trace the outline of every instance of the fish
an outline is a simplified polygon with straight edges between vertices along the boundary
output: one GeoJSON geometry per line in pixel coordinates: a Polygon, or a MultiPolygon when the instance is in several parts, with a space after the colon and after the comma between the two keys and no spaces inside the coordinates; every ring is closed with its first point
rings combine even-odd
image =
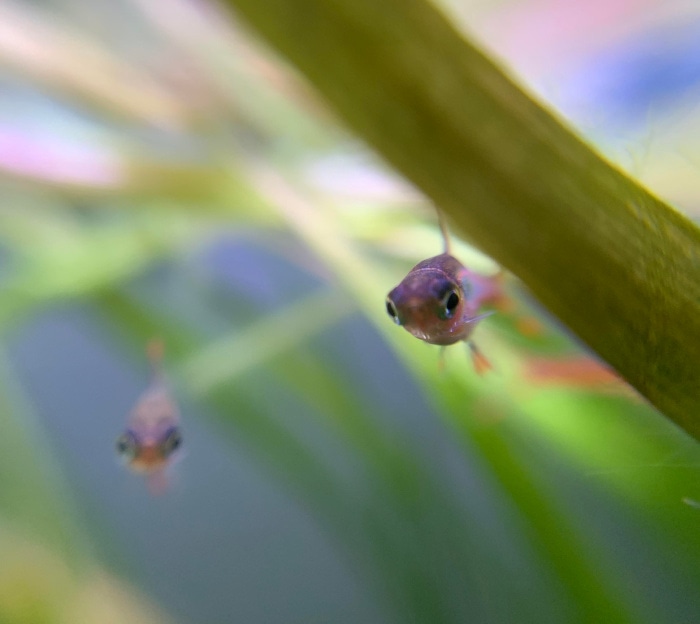
{"type": "Polygon", "coordinates": [[[634,392],[617,373],[592,357],[582,354],[564,357],[532,356],[523,359],[523,369],[522,376],[528,385],[534,387],[565,387],[627,396],[631,398],[636,396],[634,392]]]}
{"type": "Polygon", "coordinates": [[[123,462],[132,472],[145,475],[150,491],[155,494],[161,494],[167,489],[168,481],[166,473],[169,466],[180,452],[183,444],[183,439],[178,408],[169,391],[162,370],[164,347],[162,341],[154,340],[148,344],[147,352],[152,368],[152,378],[149,385],[137,400],[127,419],[126,428],[116,441],[116,451],[123,462]]]}
{"type": "Polygon", "coordinates": [[[499,276],[484,276],[471,271],[452,255],[447,228],[438,210],[438,218],[444,242],[444,252],[420,262],[412,268],[403,280],[390,291],[386,299],[386,311],[393,321],[415,337],[430,344],[445,347],[462,341],[469,346],[474,367],[478,375],[492,369],[492,365],[473,341],[472,335],[479,322],[490,316],[494,311],[482,311],[485,305],[495,305],[504,298],[499,276]]]}

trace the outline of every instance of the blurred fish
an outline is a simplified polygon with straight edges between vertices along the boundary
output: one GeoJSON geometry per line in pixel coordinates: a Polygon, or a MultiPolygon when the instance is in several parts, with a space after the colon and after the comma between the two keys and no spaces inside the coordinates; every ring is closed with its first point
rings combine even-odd
{"type": "Polygon", "coordinates": [[[575,355],[566,357],[554,357],[538,356],[528,357],[523,360],[523,378],[528,385],[534,387],[564,387],[600,393],[620,395],[633,399],[638,399],[638,395],[634,391],[624,380],[611,369],[591,357],[584,355],[575,355]]]}
{"type": "Polygon", "coordinates": [[[595,360],[584,355],[575,355],[567,357],[531,357],[526,359],[524,363],[524,379],[530,383],[536,385],[568,385],[586,388],[609,385],[623,385],[621,378],[612,370],[595,360]]]}
{"type": "Polygon", "coordinates": [[[451,255],[448,234],[442,217],[438,211],[439,222],[444,242],[444,253],[421,262],[411,269],[403,281],[390,292],[386,300],[386,311],[396,324],[402,326],[415,337],[431,344],[446,346],[462,341],[469,345],[475,370],[479,375],[492,368],[490,363],[470,338],[478,322],[491,315],[494,311],[480,312],[484,305],[495,304],[503,298],[500,276],[489,277],[473,273],[451,255]]]}
{"type": "Polygon", "coordinates": [[[182,444],[178,410],[165,383],[161,368],[164,349],[162,342],[153,340],[148,346],[147,352],[153,368],[153,375],[150,385],[139,398],[129,416],[126,429],[118,439],[116,445],[117,452],[131,470],[146,476],[149,488],[153,494],[163,493],[167,486],[166,468],[171,464],[182,444]]]}

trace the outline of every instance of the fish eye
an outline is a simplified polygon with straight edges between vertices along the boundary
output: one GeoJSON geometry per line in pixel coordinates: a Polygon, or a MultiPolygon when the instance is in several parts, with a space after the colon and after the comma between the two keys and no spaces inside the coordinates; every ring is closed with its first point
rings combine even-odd
{"type": "Polygon", "coordinates": [[[176,427],[171,427],[166,433],[166,435],[160,446],[163,455],[167,457],[181,446],[183,439],[180,430],[176,427]]]}
{"type": "Polygon", "coordinates": [[[401,324],[398,312],[393,301],[389,298],[387,298],[386,303],[386,309],[388,314],[398,326],[401,324]]]}
{"type": "Polygon", "coordinates": [[[459,292],[455,289],[451,287],[443,296],[441,300],[440,317],[446,319],[451,319],[460,302],[460,297],[459,292]]]}
{"type": "Polygon", "coordinates": [[[136,454],[138,446],[138,441],[132,432],[128,431],[118,437],[116,444],[116,449],[118,454],[125,459],[133,459],[136,454]]]}

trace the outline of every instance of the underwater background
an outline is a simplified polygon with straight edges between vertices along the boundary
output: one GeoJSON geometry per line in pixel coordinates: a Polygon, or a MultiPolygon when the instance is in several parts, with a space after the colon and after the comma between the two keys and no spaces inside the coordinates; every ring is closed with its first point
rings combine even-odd
{"type": "MultiPolygon", "coordinates": [[[[442,244],[432,205],[341,127],[299,74],[256,39],[224,6],[191,0],[61,0],[28,2],[2,0],[0,9],[0,623],[225,623],[700,622],[700,448],[607,371],[511,277],[504,280],[511,304],[480,324],[476,336],[495,369],[481,378],[473,371],[466,348],[448,348],[442,365],[438,348],[415,340],[386,317],[385,296],[418,261],[441,252],[442,244]],[[151,380],[146,345],[155,337],[165,343],[164,373],[181,413],[183,452],[169,468],[169,489],[158,497],[118,460],[115,444],[137,399],[151,380]]],[[[582,3],[443,1],[439,7],[612,160],[694,219],[700,210],[697,169],[700,164],[700,9],[689,3],[622,0],[582,3]]],[[[496,264],[454,236],[454,254],[472,269],[492,275],[496,264]]]]}

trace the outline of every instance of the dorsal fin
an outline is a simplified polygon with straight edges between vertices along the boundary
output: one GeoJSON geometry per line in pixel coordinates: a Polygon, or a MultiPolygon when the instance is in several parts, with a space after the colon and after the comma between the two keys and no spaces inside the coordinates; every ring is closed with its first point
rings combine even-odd
{"type": "Polygon", "coordinates": [[[147,344],[146,349],[146,353],[151,366],[154,379],[160,379],[162,376],[162,363],[164,358],[165,348],[164,341],[160,338],[152,338],[147,344]]]}
{"type": "Polygon", "coordinates": [[[441,233],[443,238],[444,248],[444,254],[451,254],[451,248],[449,234],[447,229],[447,225],[443,214],[439,208],[435,205],[436,214],[437,212],[438,221],[441,233]]]}

